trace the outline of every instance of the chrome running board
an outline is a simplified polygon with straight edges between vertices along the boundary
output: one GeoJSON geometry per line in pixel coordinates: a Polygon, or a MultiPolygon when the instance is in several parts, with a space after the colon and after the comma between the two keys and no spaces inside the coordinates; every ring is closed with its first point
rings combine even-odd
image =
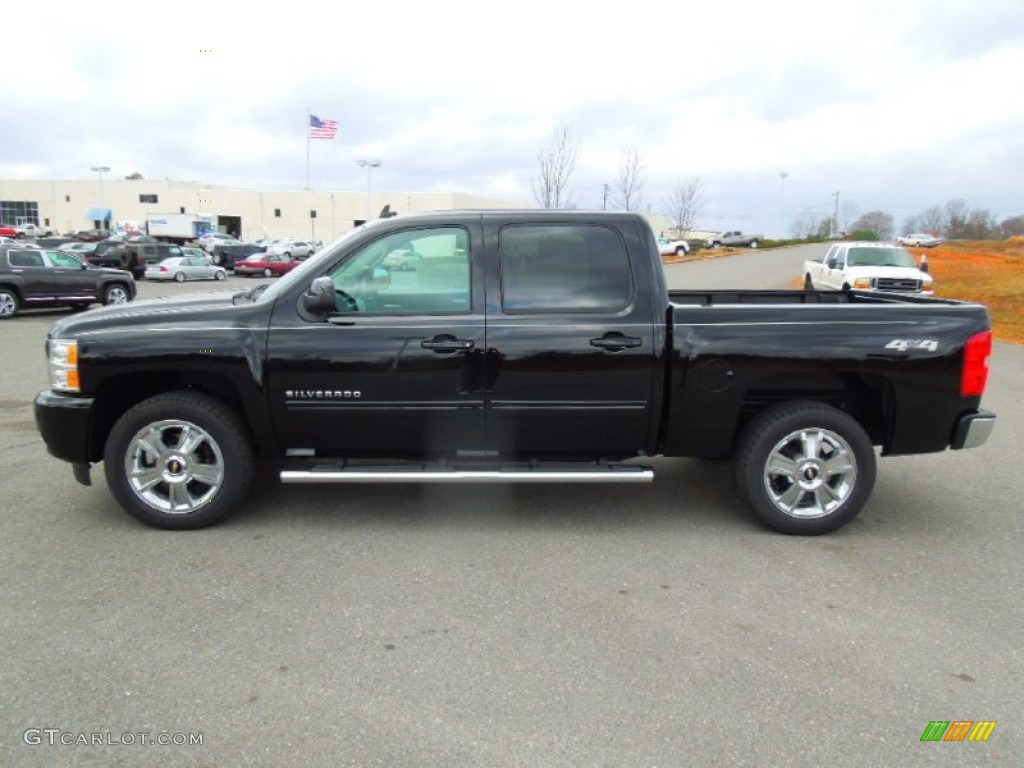
{"type": "Polygon", "coordinates": [[[651,482],[654,478],[653,469],[648,466],[613,464],[598,465],[586,464],[575,467],[561,464],[554,466],[513,465],[507,468],[483,469],[464,469],[440,466],[400,467],[366,467],[324,466],[301,470],[283,470],[280,474],[280,482],[295,484],[310,483],[579,483],[634,483],[651,482]]]}

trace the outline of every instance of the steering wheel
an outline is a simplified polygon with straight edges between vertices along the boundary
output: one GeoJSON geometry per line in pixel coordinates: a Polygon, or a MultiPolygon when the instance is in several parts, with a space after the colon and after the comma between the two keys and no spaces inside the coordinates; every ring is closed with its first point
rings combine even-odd
{"type": "Polygon", "coordinates": [[[339,304],[339,311],[346,312],[359,312],[360,308],[357,299],[350,294],[340,289],[335,288],[336,304],[339,304]]]}

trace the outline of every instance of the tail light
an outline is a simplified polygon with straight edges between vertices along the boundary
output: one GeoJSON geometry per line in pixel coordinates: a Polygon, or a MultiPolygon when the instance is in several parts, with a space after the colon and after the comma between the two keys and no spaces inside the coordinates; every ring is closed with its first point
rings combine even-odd
{"type": "Polygon", "coordinates": [[[992,331],[985,331],[974,335],[966,342],[961,382],[961,397],[973,397],[982,395],[986,387],[989,370],[988,363],[992,348],[992,331]]]}

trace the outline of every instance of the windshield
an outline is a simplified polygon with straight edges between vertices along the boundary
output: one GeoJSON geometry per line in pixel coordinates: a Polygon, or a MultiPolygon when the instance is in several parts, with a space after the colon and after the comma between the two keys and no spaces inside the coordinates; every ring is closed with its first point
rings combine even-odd
{"type": "Polygon", "coordinates": [[[850,248],[847,260],[847,266],[880,266],[916,268],[916,264],[910,253],[906,249],[895,247],[888,248],[876,247],[870,248],[850,248]]]}

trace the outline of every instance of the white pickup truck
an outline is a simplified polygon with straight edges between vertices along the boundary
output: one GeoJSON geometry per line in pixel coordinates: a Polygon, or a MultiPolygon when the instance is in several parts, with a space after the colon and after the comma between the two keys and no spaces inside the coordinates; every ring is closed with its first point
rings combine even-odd
{"type": "Polygon", "coordinates": [[[903,247],[890,243],[868,242],[846,242],[832,245],[821,260],[804,261],[804,289],[809,290],[862,290],[924,295],[934,295],[934,279],[916,264],[912,255],[903,247]]]}
{"type": "Polygon", "coordinates": [[[20,238],[30,238],[45,237],[54,234],[54,230],[52,228],[35,224],[31,222],[25,222],[15,226],[16,236],[20,238]]]}

